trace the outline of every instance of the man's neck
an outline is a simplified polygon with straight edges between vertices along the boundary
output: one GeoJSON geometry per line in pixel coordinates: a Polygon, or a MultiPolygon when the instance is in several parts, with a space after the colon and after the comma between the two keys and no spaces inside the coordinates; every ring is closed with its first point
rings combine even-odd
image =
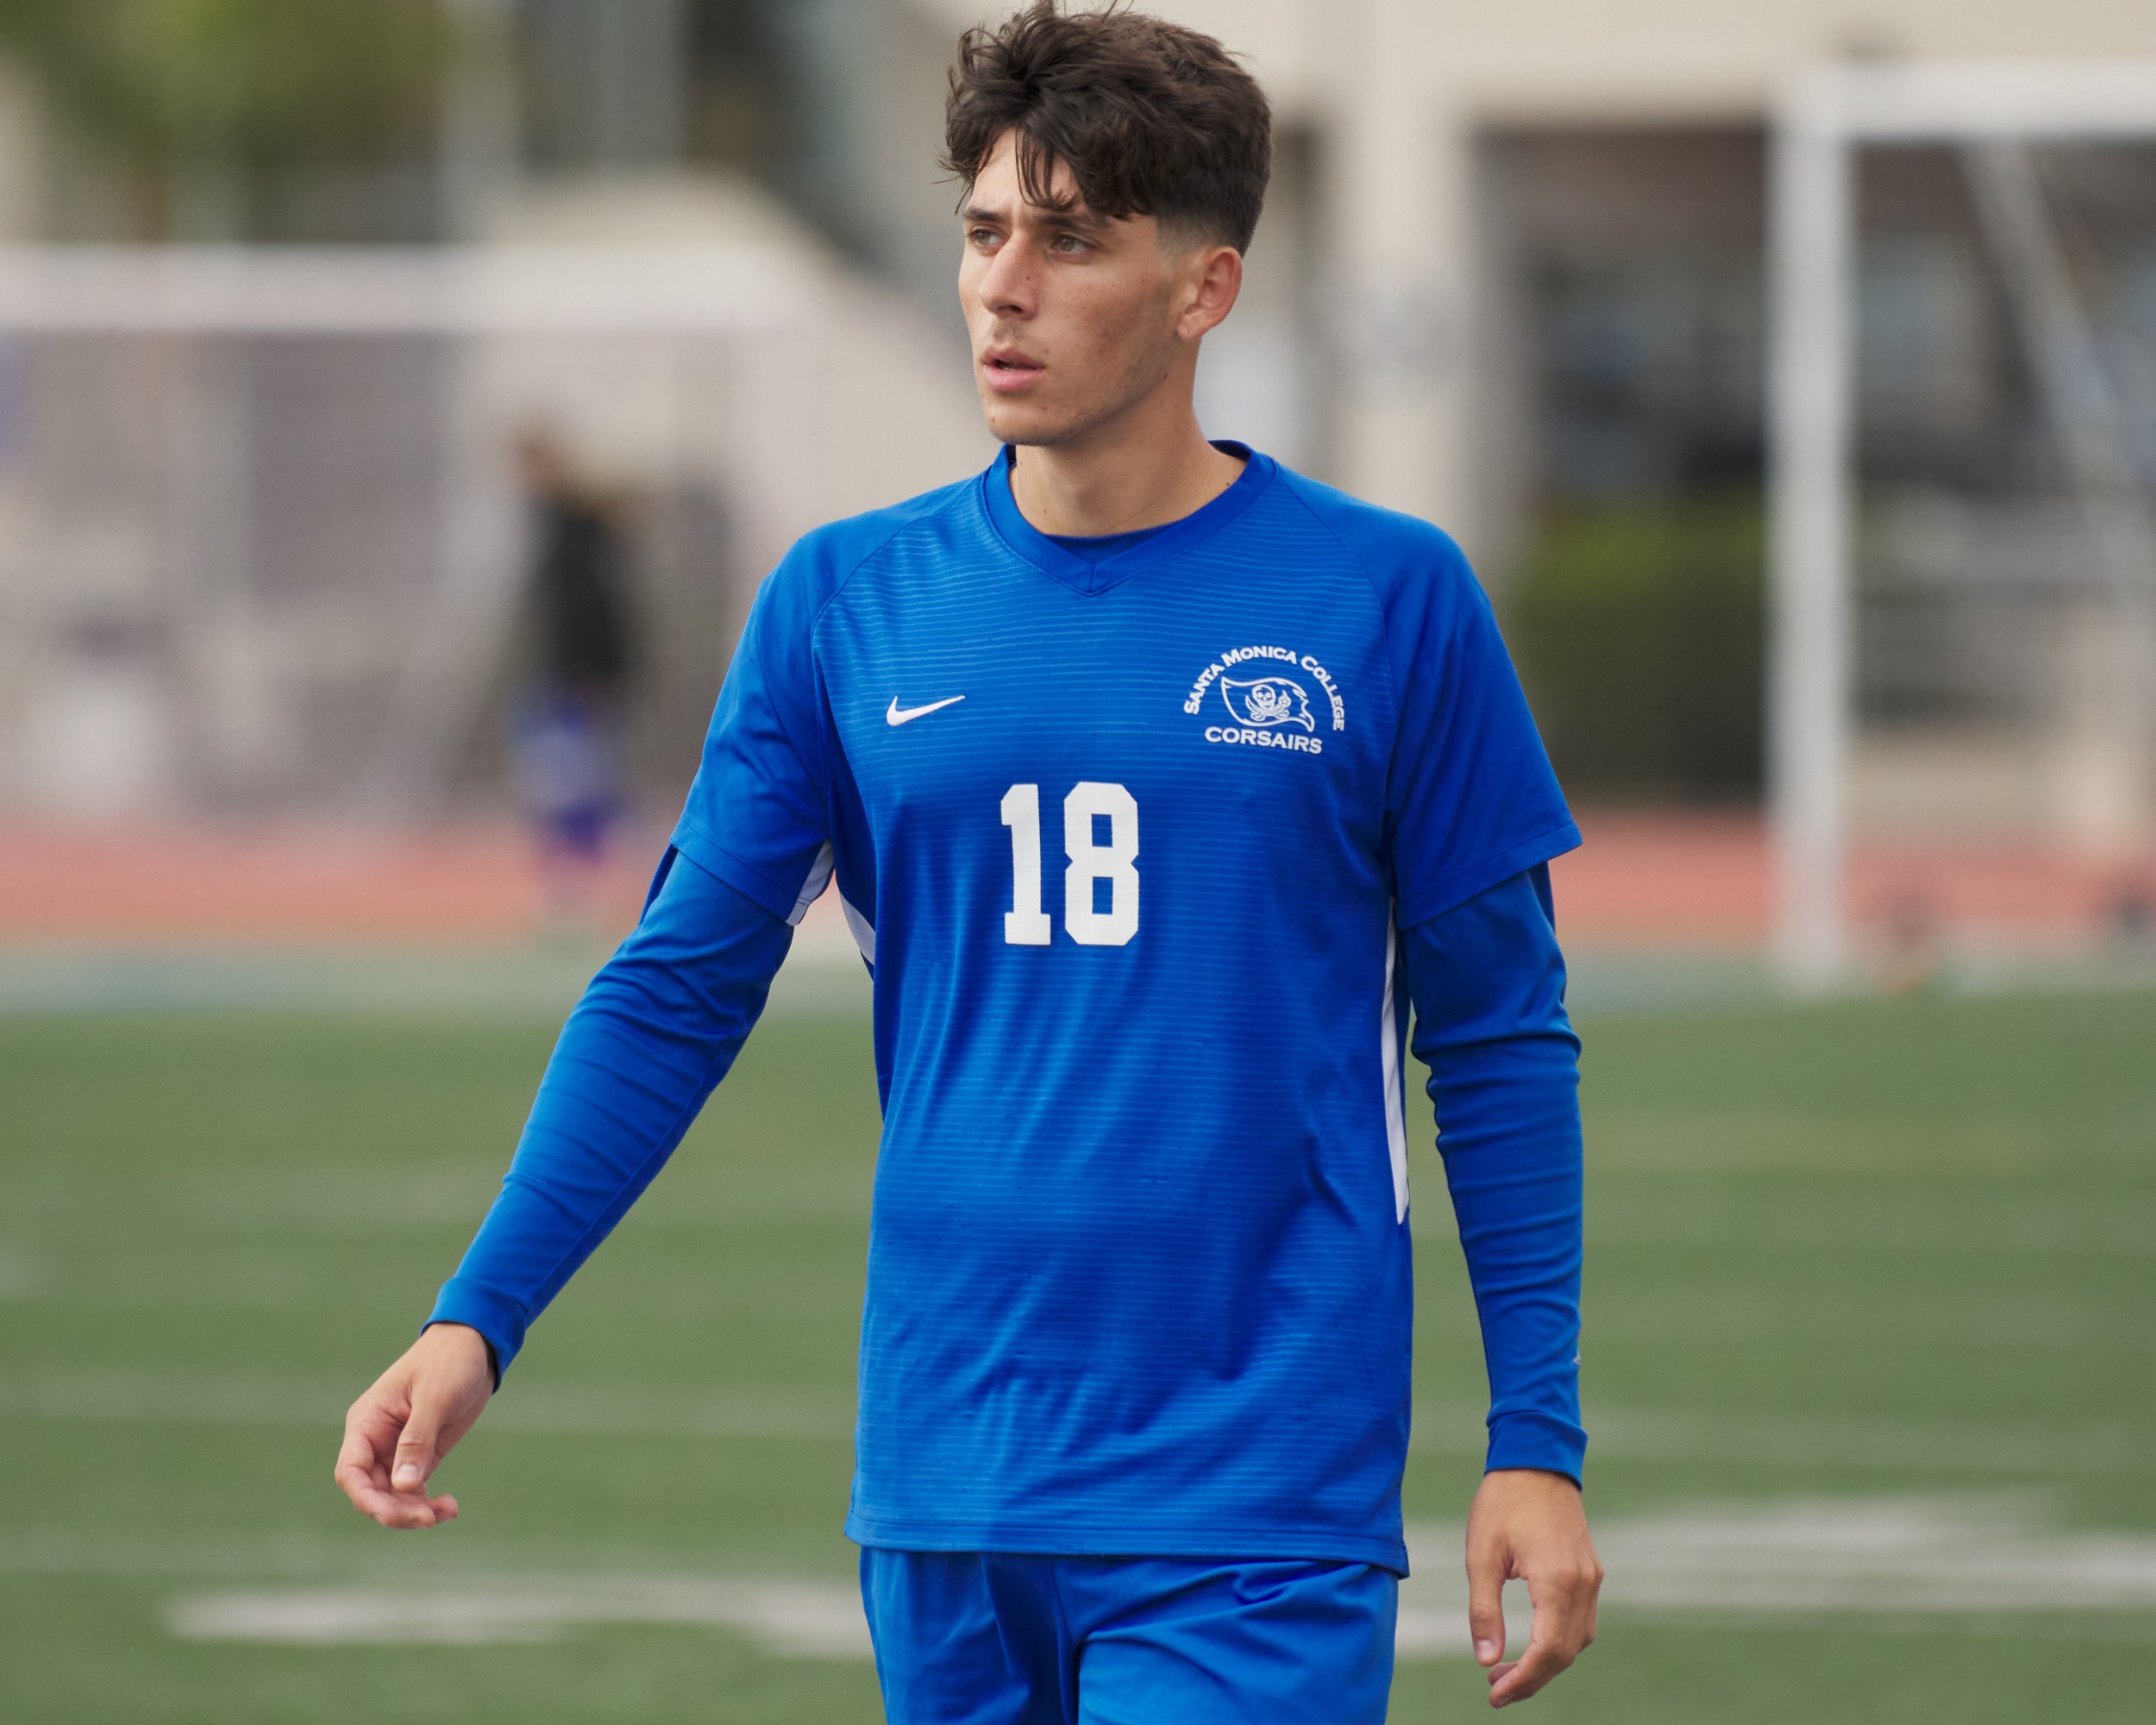
{"type": "Polygon", "coordinates": [[[1132,531],[1169,524],[1196,511],[1233,484],[1244,468],[1241,460],[1208,444],[1188,406],[1175,420],[1152,435],[1133,435],[1125,428],[1111,436],[1096,433],[1068,444],[1022,446],[1015,451],[1011,479],[1013,500],[1029,524],[1045,534],[1092,536],[1132,531]]]}

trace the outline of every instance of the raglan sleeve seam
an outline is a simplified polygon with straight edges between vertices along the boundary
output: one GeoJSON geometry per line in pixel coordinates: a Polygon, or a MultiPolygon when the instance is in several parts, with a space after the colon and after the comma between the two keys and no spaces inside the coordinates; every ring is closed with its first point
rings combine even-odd
{"type": "MultiPolygon", "coordinates": [[[[824,618],[858,574],[915,522],[903,519],[896,523],[849,565],[815,607],[806,630],[810,674],[818,693],[818,706],[823,706],[818,641],[824,618]]],[[[829,794],[828,768],[831,762],[825,761],[826,773],[817,775],[816,789],[824,810],[827,838],[832,836],[835,817],[829,794]]],[[[802,750],[785,713],[774,705],[773,712],[780,728],[798,757],[802,757],[802,750]]],[[[962,487],[943,509],[955,508],[964,494],[962,487]]],[[[832,752],[838,752],[838,739],[834,729],[830,739],[832,752]]]]}
{"type": "Polygon", "coordinates": [[[1392,719],[1392,732],[1387,753],[1387,787],[1388,804],[1392,774],[1398,751],[1402,711],[1399,671],[1394,658],[1395,649],[1390,611],[1379,584],[1363,555],[1329,519],[1296,486],[1289,486],[1289,492],[1314,523],[1338,544],[1369,590],[1376,612],[1382,651],[1381,662],[1392,719]]]}
{"type": "MultiPolygon", "coordinates": [[[[1583,841],[1570,815],[1495,853],[1461,863],[1439,881],[1395,903],[1395,920],[1401,929],[1409,928],[1442,914],[1509,876],[1575,848],[1583,841]]],[[[1365,558],[1340,530],[1297,489],[1290,492],[1312,519],[1340,547],[1369,591],[1376,609],[1382,648],[1382,664],[1392,710],[1392,732],[1387,758],[1387,806],[1389,810],[1405,715],[1392,607],[1387,604],[1384,591],[1365,558]]],[[[1487,604],[1487,594],[1475,583],[1476,596],[1487,604]]],[[[1445,530],[1425,523],[1439,534],[1445,530]]]]}

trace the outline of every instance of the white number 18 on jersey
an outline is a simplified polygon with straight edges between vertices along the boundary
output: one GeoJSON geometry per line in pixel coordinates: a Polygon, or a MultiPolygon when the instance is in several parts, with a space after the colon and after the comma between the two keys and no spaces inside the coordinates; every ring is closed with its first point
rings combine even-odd
{"type": "MultiPolygon", "coordinates": [[[[1071,939],[1084,945],[1127,944],[1138,929],[1139,880],[1134,863],[1138,851],[1138,824],[1136,800],[1122,784],[1083,781],[1074,787],[1063,802],[1064,848],[1069,862],[1064,875],[1064,922],[1071,939]],[[1109,908],[1096,910],[1094,881],[1104,879],[1111,882],[1109,908]],[[1095,817],[1107,820],[1109,837],[1105,845],[1095,840],[1095,817]]],[[[1038,946],[1051,944],[1051,920],[1043,905],[1040,787],[1037,783],[1012,785],[1000,801],[1001,822],[1011,830],[1013,875],[1012,908],[1004,917],[1006,943],[1038,946]]]]}

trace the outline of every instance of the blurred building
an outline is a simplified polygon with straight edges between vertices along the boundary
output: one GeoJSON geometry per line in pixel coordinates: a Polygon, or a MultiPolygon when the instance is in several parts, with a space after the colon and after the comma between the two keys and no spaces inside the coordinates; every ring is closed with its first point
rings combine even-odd
{"type": "MultiPolygon", "coordinates": [[[[12,645],[0,710],[0,797],[125,806],[155,784],[190,800],[338,801],[382,759],[407,782],[492,783],[480,720],[494,637],[429,605],[487,534],[459,539],[451,492],[505,496],[483,451],[512,414],[547,406],[644,501],[650,567],[682,656],[654,735],[693,731],[749,585],[793,530],[968,469],[983,454],[952,296],[951,190],[936,173],[944,65],[979,0],[444,0],[481,49],[445,62],[424,124],[393,118],[337,160],[296,147],[184,183],[160,204],[179,241],[296,245],[711,247],[808,284],[787,329],[802,368],[788,373],[586,341],[444,366],[442,336],[368,350],[362,342],[15,336],[0,346],[0,585],[12,645]],[[424,653],[401,657],[380,594],[412,607],[424,653]],[[723,436],[683,420],[681,379],[694,399],[726,398],[723,436]],[[201,639],[205,591],[246,621],[201,639]],[[396,704],[436,732],[398,756],[396,704]],[[469,626],[472,644],[447,655],[428,637],[469,626]],[[153,437],[141,404],[171,404],[153,437]]],[[[1775,95],[1801,67],[1839,58],[2051,59],[2156,54],[2156,11],[2133,0],[1699,3],[1424,4],[1424,0],[1169,0],[1160,8],[1245,53],[1279,110],[1280,163],[1242,307],[1209,342],[1201,385],[1207,426],[1455,530],[1501,595],[1561,765],[1590,794],[1743,798],[1758,791],[1765,164],[1775,95]]],[[[2070,562],[2068,507],[2046,513],[2040,405],[1959,166],[1947,152],[1907,150],[1866,165],[1861,284],[1863,456],[1874,486],[1862,699],[1886,719],[2056,702],[2057,656],[2016,655],[2043,568],[2070,562]],[[1927,570],[1967,556],[1996,565],[1983,602],[1940,597],[1927,570]]],[[[30,70],[0,88],[0,230],[16,240],[128,238],[123,178],[76,143],[30,70]]],[[[2156,342],[2156,198],[2151,159],[2113,153],[2055,175],[2104,264],[2109,329],[2156,342]]]]}

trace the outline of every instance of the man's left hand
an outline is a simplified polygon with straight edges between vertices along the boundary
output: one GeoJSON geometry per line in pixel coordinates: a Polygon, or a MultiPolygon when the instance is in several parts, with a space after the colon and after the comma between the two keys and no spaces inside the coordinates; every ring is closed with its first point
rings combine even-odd
{"type": "Polygon", "coordinates": [[[1532,1695],[1569,1666],[1595,1638],[1597,1598],[1604,1572],[1590,1537],[1579,1490],[1568,1477],[1540,1470],[1496,1470],[1485,1475],[1470,1509],[1466,1537],[1466,1565],[1470,1586],[1470,1626],[1477,1660],[1489,1670],[1490,1705],[1500,1708],[1532,1695]],[[1518,1660],[1504,1662],[1506,1630],[1501,1605],[1502,1584],[1514,1578],[1526,1581],[1534,1612],[1529,1645],[1518,1660]]]}

